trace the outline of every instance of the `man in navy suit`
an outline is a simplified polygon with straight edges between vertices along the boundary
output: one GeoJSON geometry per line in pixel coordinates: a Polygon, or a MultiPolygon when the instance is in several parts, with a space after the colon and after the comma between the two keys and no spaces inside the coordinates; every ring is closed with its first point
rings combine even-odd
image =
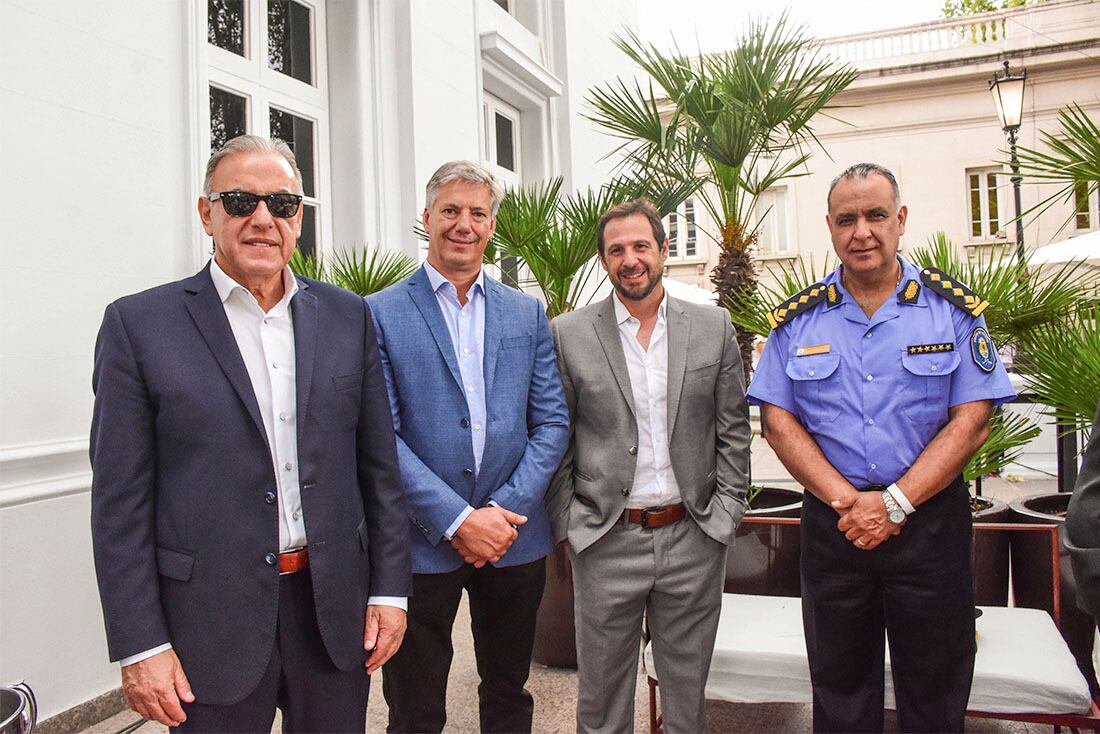
{"type": "Polygon", "coordinates": [[[229,142],[210,158],[198,209],[205,230],[214,240],[214,258],[198,275],[117,300],[107,308],[96,346],[93,386],[96,396],[91,434],[93,543],[110,656],[122,663],[122,689],[131,707],[145,717],[189,731],[270,731],[276,707],[282,710],[284,731],[364,732],[369,678],[401,645],[411,578],[405,507],[384,380],[369,309],[360,298],[337,288],[293,275],[287,267],[301,229],[302,179],[287,144],[244,135],[229,142]]]}
{"type": "Polygon", "coordinates": [[[441,732],[446,720],[445,693],[452,653],[451,630],[463,589],[468,592],[478,673],[482,732],[530,732],[534,702],[524,686],[528,678],[536,615],[544,586],[544,559],[553,545],[542,498],[568,443],[568,415],[547,320],[540,302],[489,277],[482,267],[483,252],[494,231],[503,188],[488,170],[464,160],[443,165],[428,182],[422,224],[429,237],[427,262],[409,279],[369,298],[388,386],[401,470],[409,506],[414,590],[409,609],[409,627],[404,646],[386,668],[383,682],[391,732],[441,732]]]}

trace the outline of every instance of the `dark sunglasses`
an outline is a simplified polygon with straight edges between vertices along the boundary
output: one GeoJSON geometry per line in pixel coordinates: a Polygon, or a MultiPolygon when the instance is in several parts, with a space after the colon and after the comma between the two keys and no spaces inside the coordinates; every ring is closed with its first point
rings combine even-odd
{"type": "Polygon", "coordinates": [[[287,193],[275,193],[264,195],[240,191],[230,191],[228,192],[213,193],[208,196],[209,201],[213,202],[221,200],[226,213],[232,216],[239,217],[252,215],[262,199],[271,215],[278,218],[290,218],[296,215],[304,196],[287,193]]]}

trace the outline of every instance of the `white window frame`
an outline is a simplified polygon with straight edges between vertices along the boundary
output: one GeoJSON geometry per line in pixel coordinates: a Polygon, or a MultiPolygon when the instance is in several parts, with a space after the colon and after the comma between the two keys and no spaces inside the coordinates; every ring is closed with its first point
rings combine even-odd
{"type": "Polygon", "coordinates": [[[483,106],[485,137],[485,161],[497,177],[508,187],[515,187],[520,185],[523,179],[521,111],[487,92],[483,92],[483,106]],[[510,120],[513,127],[513,159],[516,170],[512,171],[499,165],[497,161],[496,118],[498,114],[510,120]]]}
{"type": "Polygon", "coordinates": [[[666,234],[669,240],[669,262],[687,262],[704,261],[708,258],[703,243],[704,232],[702,218],[705,209],[700,205],[699,196],[689,196],[677,206],[675,211],[666,216],[663,222],[666,234]],[[694,252],[690,254],[686,253],[690,228],[694,227],[694,252]],[[689,212],[692,216],[690,222],[688,218],[689,212]],[[676,224],[674,233],[673,220],[676,224]]]}
{"type": "Polygon", "coordinates": [[[1004,195],[1008,188],[1008,178],[1003,168],[999,166],[977,166],[965,170],[966,200],[966,227],[967,239],[973,243],[984,243],[1006,238],[1006,225],[1007,197],[1004,195]],[[975,234],[973,230],[972,189],[971,176],[980,175],[979,188],[979,203],[980,233],[975,234]],[[989,175],[995,176],[995,182],[992,188],[997,192],[997,229],[992,228],[989,200],[989,175]]]}
{"type": "Polygon", "coordinates": [[[757,256],[762,259],[780,259],[793,257],[798,253],[792,237],[791,220],[791,190],[786,186],[774,186],[761,193],[756,203],[755,216],[758,238],[757,256]],[[759,235],[766,230],[772,233],[774,241],[778,241],[782,248],[765,252],[759,235]],[[779,201],[773,204],[766,202],[767,194],[776,195],[779,201]],[[782,220],[776,215],[776,209],[782,207],[782,220]]]}
{"type": "MultiPolygon", "coordinates": [[[[326,21],[326,0],[293,0],[311,10],[311,66],[313,85],[269,68],[267,62],[267,0],[245,0],[244,57],[210,44],[207,39],[207,3],[201,0],[194,4],[197,42],[195,95],[198,114],[196,156],[198,160],[196,192],[201,195],[204,164],[210,153],[209,87],[213,86],[246,99],[246,133],[270,137],[270,112],[273,107],[311,121],[314,127],[314,195],[305,197],[303,202],[316,208],[316,252],[322,254],[332,253],[331,181],[326,21]]],[[[209,257],[209,239],[202,235],[197,246],[200,263],[209,257]]]]}

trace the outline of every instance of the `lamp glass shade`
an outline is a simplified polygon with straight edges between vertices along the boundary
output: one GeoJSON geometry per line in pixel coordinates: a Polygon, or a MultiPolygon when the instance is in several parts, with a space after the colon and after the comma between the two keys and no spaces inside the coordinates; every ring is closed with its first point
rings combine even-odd
{"type": "Polygon", "coordinates": [[[1007,69],[1004,76],[995,75],[994,79],[990,82],[990,90],[993,97],[1001,124],[1004,130],[1019,128],[1022,120],[1024,90],[1026,79],[1026,71],[1015,75],[1008,74],[1007,69]]]}

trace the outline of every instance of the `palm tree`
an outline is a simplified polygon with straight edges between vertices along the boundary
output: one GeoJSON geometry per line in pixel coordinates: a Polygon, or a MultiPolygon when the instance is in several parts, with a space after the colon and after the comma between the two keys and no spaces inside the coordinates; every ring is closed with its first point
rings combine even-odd
{"type": "MultiPolygon", "coordinates": [[[[629,32],[614,39],[617,46],[652,78],[649,84],[619,80],[591,91],[589,101],[594,110],[589,118],[623,140],[624,167],[683,181],[698,173],[703,181],[696,194],[719,230],[712,235],[721,249],[720,259],[711,277],[718,292],[720,304],[728,306],[738,293],[754,292],[757,284],[751,253],[757,230],[756,204],[760,194],[782,180],[799,175],[810,156],[809,143],[816,140],[812,122],[859,73],[826,57],[801,28],[788,26],[785,14],[773,25],[753,23],[731,51],[693,58],[678,53],[666,54],[629,32]]],[[[738,325],[738,334],[747,381],[751,364],[752,334],[738,325]]]]}
{"type": "Polygon", "coordinates": [[[1100,187],[1100,126],[1087,115],[1077,103],[1059,110],[1059,131],[1055,133],[1041,131],[1040,136],[1047,150],[1040,150],[1023,147],[1018,148],[1018,156],[1023,177],[1039,182],[1059,184],[1059,190],[1043,200],[1029,211],[1043,211],[1061,197],[1071,201],[1081,196],[1086,199],[1100,187]]]}
{"type": "Polygon", "coordinates": [[[417,260],[398,251],[382,251],[365,247],[357,251],[339,251],[329,260],[313,253],[303,254],[300,249],[295,251],[288,265],[295,274],[336,285],[364,297],[396,283],[411,275],[417,269],[417,260]]]}

